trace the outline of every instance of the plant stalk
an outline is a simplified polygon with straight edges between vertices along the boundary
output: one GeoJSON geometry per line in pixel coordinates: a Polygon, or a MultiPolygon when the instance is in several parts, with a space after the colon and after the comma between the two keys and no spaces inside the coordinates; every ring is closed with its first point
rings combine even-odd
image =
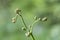
{"type": "Polygon", "coordinates": [[[19,16],[20,16],[25,27],[27,28],[27,25],[26,25],[22,16],[22,15],[19,14],[19,16]]]}
{"type": "Polygon", "coordinates": [[[35,39],[32,33],[31,32],[31,36],[33,40],[35,40],[35,39]]]}
{"type": "MultiPolygon", "coordinates": [[[[20,16],[25,27],[27,28],[27,27],[22,16],[22,15],[19,14],[19,16],[20,16]]],[[[35,39],[32,33],[30,34],[32,38],[32,40],[36,40],[35,39]]]]}

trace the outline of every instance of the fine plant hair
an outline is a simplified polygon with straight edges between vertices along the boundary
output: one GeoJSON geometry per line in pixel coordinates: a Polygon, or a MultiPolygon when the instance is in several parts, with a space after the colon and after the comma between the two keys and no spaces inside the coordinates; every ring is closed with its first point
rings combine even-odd
{"type": "Polygon", "coordinates": [[[26,37],[30,37],[31,35],[32,39],[32,40],[36,40],[35,39],[32,32],[33,32],[32,29],[33,29],[33,25],[39,21],[44,21],[42,22],[47,21],[47,17],[41,18],[37,18],[36,16],[32,19],[36,20],[32,23],[32,25],[27,26],[24,20],[20,9],[17,8],[15,12],[16,12],[16,16],[12,18],[12,22],[15,23],[16,23],[17,19],[17,18],[19,15],[24,25],[24,27],[22,27],[22,30],[26,32],[26,34],[25,32],[26,37]],[[28,29],[28,33],[27,31],[28,29]]]}

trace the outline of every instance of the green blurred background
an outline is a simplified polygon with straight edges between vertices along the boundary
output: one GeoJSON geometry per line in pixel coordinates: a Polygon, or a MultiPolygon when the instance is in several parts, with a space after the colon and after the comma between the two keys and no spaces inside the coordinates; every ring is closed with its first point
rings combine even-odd
{"type": "Polygon", "coordinates": [[[48,17],[48,20],[45,22],[41,22],[41,21],[35,24],[33,28],[33,34],[36,40],[60,40],[60,0],[0,0],[0,40],[32,40],[31,37],[28,37],[28,39],[25,35],[24,31],[21,30],[22,25],[23,27],[22,21],[20,17],[18,17],[17,22],[15,24],[11,22],[11,18],[15,16],[16,15],[15,10],[16,8],[20,8],[22,11],[22,15],[27,25],[27,26],[31,24],[33,21],[33,17],[35,16],[43,18],[44,17],[48,17]]]}

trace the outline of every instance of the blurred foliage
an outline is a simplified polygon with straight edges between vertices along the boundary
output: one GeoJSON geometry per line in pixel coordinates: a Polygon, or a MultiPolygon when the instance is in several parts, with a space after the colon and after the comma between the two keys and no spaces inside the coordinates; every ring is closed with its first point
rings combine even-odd
{"type": "Polygon", "coordinates": [[[22,14],[27,25],[30,25],[33,21],[33,17],[35,16],[43,18],[44,17],[48,17],[48,20],[45,22],[41,22],[41,21],[34,25],[33,29],[33,33],[35,37],[36,40],[60,40],[60,0],[0,0],[0,40],[31,40],[31,38],[29,38],[25,37],[24,33],[21,29],[22,25],[23,27],[22,21],[20,17],[18,17],[17,23],[13,24],[11,21],[11,19],[15,14],[15,10],[16,8],[20,8],[22,10],[22,14]]]}

